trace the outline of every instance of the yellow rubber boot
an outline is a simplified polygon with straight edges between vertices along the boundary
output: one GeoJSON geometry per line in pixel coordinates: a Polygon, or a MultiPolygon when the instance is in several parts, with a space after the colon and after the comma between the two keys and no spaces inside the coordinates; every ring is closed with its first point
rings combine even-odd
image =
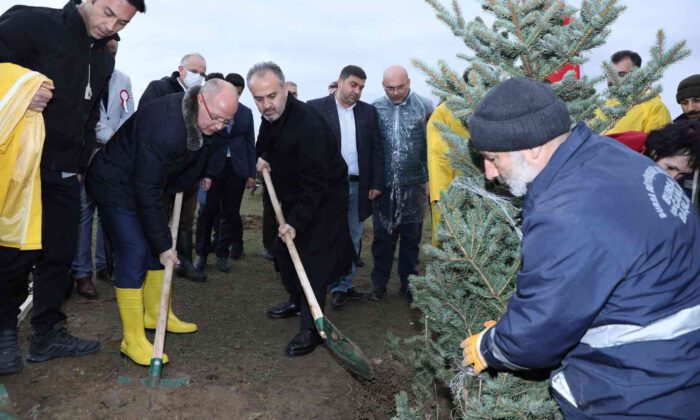
{"type": "MultiPolygon", "coordinates": [[[[143,304],[143,289],[129,289],[115,288],[117,301],[123,329],[123,338],[121,342],[120,349],[121,353],[127,356],[136,363],[140,365],[149,366],[152,356],[153,346],[145,336],[143,318],[144,305],[143,304]]],[[[167,355],[163,353],[163,363],[167,363],[169,359],[167,355]]]]}
{"type": "MultiPolygon", "coordinates": [[[[149,270],[146,275],[143,290],[145,309],[144,324],[146,329],[155,329],[157,324],[160,301],[163,284],[164,270],[149,270]]],[[[171,301],[168,308],[167,326],[166,331],[173,333],[191,333],[195,332],[199,329],[196,324],[182,321],[176,317],[172,310],[171,301]]]]}

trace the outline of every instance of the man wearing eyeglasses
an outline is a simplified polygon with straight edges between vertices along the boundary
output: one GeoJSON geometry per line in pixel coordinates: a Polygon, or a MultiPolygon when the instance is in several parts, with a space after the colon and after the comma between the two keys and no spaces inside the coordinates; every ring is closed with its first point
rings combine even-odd
{"type": "MultiPolygon", "coordinates": [[[[144,334],[144,328],[155,329],[164,272],[163,266],[169,261],[180,263],[173,248],[163,194],[183,191],[206,175],[205,163],[213,146],[211,136],[231,123],[238,107],[238,94],[234,86],[225,81],[214,79],[205,83],[203,87],[194,87],[183,93],[168,95],[145,104],[117,132],[109,143],[96,154],[88,172],[86,188],[97,205],[114,252],[116,295],[124,333],[120,351],[138,364],[147,366],[150,362],[152,346],[144,334]]],[[[189,333],[197,331],[197,325],[180,320],[168,309],[167,331],[174,333],[189,333]]]]}
{"type": "MultiPolygon", "coordinates": [[[[139,108],[156,98],[175,93],[183,92],[193,87],[201,86],[204,81],[207,67],[205,58],[200,53],[189,53],[182,57],[178,70],[173,72],[171,76],[150,82],[139,101],[139,108]]],[[[206,274],[194,268],[192,259],[193,245],[193,226],[197,200],[198,185],[194,183],[185,190],[177,240],[177,251],[181,262],[175,269],[176,274],[194,281],[201,282],[206,281],[206,274]]],[[[174,195],[166,195],[165,199],[168,207],[172,208],[174,195]]],[[[208,188],[212,180],[203,180],[202,186],[208,188]]]]}
{"type": "MultiPolygon", "coordinates": [[[[639,131],[647,133],[663,127],[671,122],[671,117],[667,108],[661,100],[660,95],[648,101],[634,106],[605,134],[612,134],[630,131],[639,131]]],[[[639,54],[633,51],[625,50],[617,52],[610,57],[617,76],[621,78],[625,77],[636,69],[641,67],[642,60],[639,54]]],[[[617,106],[617,101],[611,99],[606,102],[606,106],[617,106]]],[[[602,115],[602,112],[596,112],[599,119],[602,115]]],[[[609,80],[608,84],[614,83],[609,80]]]]}
{"type": "Polygon", "coordinates": [[[379,119],[379,132],[384,151],[384,193],[373,201],[373,218],[374,240],[372,247],[374,266],[372,277],[373,289],[370,300],[380,300],[384,297],[391,271],[396,244],[400,240],[398,264],[398,271],[400,278],[400,292],[409,302],[413,299],[408,286],[408,277],[417,273],[417,265],[424,213],[428,203],[429,189],[427,163],[427,148],[426,127],[434,108],[431,101],[413,92],[410,88],[410,81],[406,69],[397,65],[386,68],[382,82],[386,95],[373,103],[377,111],[379,119]]]}

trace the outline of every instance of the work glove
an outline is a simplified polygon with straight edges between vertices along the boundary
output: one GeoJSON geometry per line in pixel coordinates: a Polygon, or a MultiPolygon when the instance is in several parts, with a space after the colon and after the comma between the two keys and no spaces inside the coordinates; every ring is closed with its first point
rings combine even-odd
{"type": "Polygon", "coordinates": [[[464,359],[463,360],[463,367],[467,367],[473,365],[474,373],[475,376],[482,372],[482,371],[488,367],[487,364],[480,351],[481,337],[491,328],[496,325],[496,321],[490,320],[484,323],[485,329],[478,333],[468,337],[459,345],[463,350],[464,359]]]}

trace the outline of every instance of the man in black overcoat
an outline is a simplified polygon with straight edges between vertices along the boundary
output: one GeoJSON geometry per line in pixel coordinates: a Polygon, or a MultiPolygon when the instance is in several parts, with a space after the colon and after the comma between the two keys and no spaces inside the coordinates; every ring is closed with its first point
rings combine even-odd
{"type": "MultiPolygon", "coordinates": [[[[325,303],[326,287],[335,282],[351,268],[352,243],[349,235],[347,213],[349,188],[347,166],[341,155],[339,146],[328,125],[317,112],[287,93],[283,71],[273,62],[262,62],[253,66],[247,74],[247,83],[262,117],[257,146],[259,157],[257,165],[258,172],[266,167],[270,169],[272,180],[286,220],[279,228],[279,236],[289,235],[293,238],[317,300],[322,309],[325,303]]],[[[290,297],[288,301],[268,310],[268,316],[276,319],[301,314],[300,331],[287,346],[286,353],[289,357],[311,353],[321,341],[316,331],[307,301],[302,296],[302,290],[289,254],[283,241],[276,239],[273,248],[277,267],[290,297]]]]}

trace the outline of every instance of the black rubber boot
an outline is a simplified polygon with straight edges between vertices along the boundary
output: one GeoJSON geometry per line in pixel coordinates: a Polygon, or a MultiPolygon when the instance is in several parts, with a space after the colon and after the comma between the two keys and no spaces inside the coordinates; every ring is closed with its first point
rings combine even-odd
{"type": "Polygon", "coordinates": [[[179,229],[178,233],[176,249],[180,263],[175,269],[175,274],[193,281],[202,282],[206,280],[207,276],[203,271],[196,270],[192,261],[193,239],[192,230],[179,229]]]}

